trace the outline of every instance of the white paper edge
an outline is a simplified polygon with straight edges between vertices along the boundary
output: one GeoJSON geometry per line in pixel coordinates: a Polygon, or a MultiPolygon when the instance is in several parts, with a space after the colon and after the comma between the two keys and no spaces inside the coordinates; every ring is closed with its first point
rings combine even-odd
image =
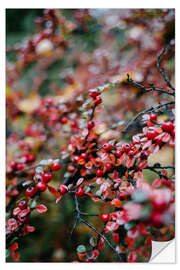
{"type": "Polygon", "coordinates": [[[152,253],[150,261],[150,263],[174,263],[176,262],[175,249],[175,239],[173,239],[173,240],[165,242],[152,241],[152,253]]]}

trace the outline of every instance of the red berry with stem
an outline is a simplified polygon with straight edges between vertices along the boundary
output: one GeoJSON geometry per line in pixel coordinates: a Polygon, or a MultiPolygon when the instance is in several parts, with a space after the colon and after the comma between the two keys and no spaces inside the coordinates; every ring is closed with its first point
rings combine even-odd
{"type": "Polygon", "coordinates": [[[58,192],[62,195],[64,194],[68,191],[68,187],[66,185],[62,184],[57,188],[58,192]]]}
{"type": "Polygon", "coordinates": [[[22,210],[24,210],[27,206],[27,201],[25,200],[23,200],[18,203],[18,207],[22,210]]]}
{"type": "Polygon", "coordinates": [[[108,221],[109,219],[109,214],[108,213],[104,213],[101,215],[101,219],[104,223],[108,221]]]}
{"type": "Polygon", "coordinates": [[[60,121],[61,121],[62,124],[66,124],[68,122],[68,118],[65,116],[63,116],[60,121]]]}
{"type": "Polygon", "coordinates": [[[33,197],[35,195],[36,191],[37,191],[35,187],[28,187],[25,192],[26,196],[29,197],[33,197]]]}
{"type": "Polygon", "coordinates": [[[76,196],[81,197],[83,196],[85,192],[83,188],[81,187],[80,186],[76,192],[75,191],[76,196]]]}
{"type": "Polygon", "coordinates": [[[103,149],[108,152],[111,150],[112,146],[111,144],[107,143],[106,142],[103,146],[103,149]]]}
{"type": "Polygon", "coordinates": [[[59,171],[57,170],[61,169],[62,165],[60,163],[56,162],[52,164],[50,168],[52,171],[59,171]]]}
{"type": "Polygon", "coordinates": [[[51,181],[53,177],[53,174],[49,171],[47,171],[43,173],[42,176],[43,181],[47,183],[51,181]]]}
{"type": "Polygon", "coordinates": [[[152,122],[157,120],[157,115],[153,113],[151,113],[150,116],[150,121],[152,121],[152,122]]]}
{"type": "Polygon", "coordinates": [[[162,124],[162,127],[163,131],[167,132],[171,132],[174,128],[174,126],[172,122],[168,121],[168,122],[162,124]]]}
{"type": "Polygon", "coordinates": [[[88,129],[92,129],[95,125],[94,121],[88,121],[87,125],[88,129]]]}
{"type": "Polygon", "coordinates": [[[40,182],[36,184],[36,188],[42,192],[44,192],[46,190],[47,186],[48,185],[44,182],[40,182]]]}
{"type": "Polygon", "coordinates": [[[103,171],[100,169],[98,169],[96,173],[96,176],[101,177],[103,175],[103,171]]]}

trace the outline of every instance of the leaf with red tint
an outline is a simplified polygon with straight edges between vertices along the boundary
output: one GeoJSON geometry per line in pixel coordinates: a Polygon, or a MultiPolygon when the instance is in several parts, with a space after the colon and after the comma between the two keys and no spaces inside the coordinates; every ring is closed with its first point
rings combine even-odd
{"type": "Polygon", "coordinates": [[[138,168],[142,170],[142,168],[143,170],[146,166],[147,168],[148,162],[147,160],[143,160],[138,164],[138,168]]]}
{"type": "Polygon", "coordinates": [[[53,187],[48,185],[48,189],[51,193],[52,194],[56,196],[57,197],[59,197],[59,192],[57,191],[58,190],[53,187]]]}
{"type": "Polygon", "coordinates": [[[162,139],[163,142],[167,142],[171,139],[171,135],[168,133],[163,133],[164,135],[162,139]]]}
{"type": "Polygon", "coordinates": [[[14,261],[18,262],[20,258],[20,254],[18,250],[14,251],[12,251],[11,254],[13,261],[14,261]]]}
{"type": "Polygon", "coordinates": [[[34,226],[26,225],[26,231],[29,232],[34,232],[35,231],[35,227],[34,226]]]}
{"type": "Polygon", "coordinates": [[[152,145],[151,150],[152,153],[157,153],[159,150],[159,145],[154,145],[156,144],[152,145]]]}
{"type": "Polygon", "coordinates": [[[81,176],[83,177],[87,175],[87,169],[82,168],[80,171],[81,176]]]}
{"type": "Polygon", "coordinates": [[[13,251],[17,250],[18,248],[18,242],[14,242],[10,247],[10,250],[13,251]]]}
{"type": "Polygon", "coordinates": [[[18,206],[17,208],[14,208],[13,213],[14,216],[18,214],[21,210],[18,206]]]}
{"type": "Polygon", "coordinates": [[[44,213],[48,210],[46,206],[42,204],[40,204],[36,206],[36,211],[39,213],[44,213]]]}
{"type": "Polygon", "coordinates": [[[61,200],[62,196],[59,196],[56,200],[56,204],[61,200]]]}
{"type": "Polygon", "coordinates": [[[117,199],[113,199],[111,202],[111,204],[118,208],[121,208],[122,206],[122,204],[119,199],[115,198],[117,199]]]}
{"type": "Polygon", "coordinates": [[[152,186],[156,188],[161,186],[161,179],[156,179],[152,182],[152,186]]]}
{"type": "Polygon", "coordinates": [[[145,144],[144,144],[142,149],[144,150],[145,149],[150,147],[152,143],[152,140],[147,141],[145,144]]]}
{"type": "Polygon", "coordinates": [[[134,163],[134,159],[128,158],[126,161],[126,167],[128,168],[132,167],[134,163]]]}

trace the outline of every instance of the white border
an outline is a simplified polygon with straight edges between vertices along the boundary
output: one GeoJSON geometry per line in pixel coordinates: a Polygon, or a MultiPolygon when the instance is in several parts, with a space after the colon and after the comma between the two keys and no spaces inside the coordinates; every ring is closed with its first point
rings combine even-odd
{"type": "MultiPolygon", "coordinates": [[[[141,0],[131,1],[116,1],[118,0],[104,1],[100,0],[82,1],[77,0],[73,1],[54,1],[52,0],[47,2],[34,0],[28,1],[12,1],[6,0],[6,2],[0,4],[0,24],[1,28],[0,35],[0,76],[1,87],[0,94],[0,117],[1,122],[0,133],[0,154],[1,152],[0,169],[1,174],[0,183],[0,258],[0,262],[2,266],[2,269],[30,269],[38,267],[49,268],[49,263],[5,263],[5,236],[4,224],[5,216],[4,218],[5,200],[4,176],[5,168],[5,133],[4,129],[5,125],[5,8],[83,8],[154,8],[176,8],[176,26],[177,31],[176,32],[176,74],[178,74],[178,65],[177,61],[178,57],[179,39],[179,29],[177,25],[180,25],[180,14],[178,4],[178,0],[171,1],[163,0],[139,1],[141,0]]],[[[100,263],[96,264],[86,263],[54,263],[50,265],[55,269],[73,268],[74,269],[92,268],[101,267],[105,270],[111,267],[119,269],[123,266],[123,269],[138,269],[156,267],[156,265],[145,263],[132,264],[100,263]]],[[[176,192],[176,209],[178,209],[176,212],[176,254],[177,254],[179,236],[178,229],[179,221],[178,197],[178,192],[176,192]]],[[[180,107],[176,106],[177,111],[176,116],[177,127],[176,132],[176,152],[177,154],[180,144],[179,139],[180,137],[178,121],[180,107]]],[[[177,255],[176,258],[176,264],[161,264],[164,270],[171,268],[174,269],[178,267],[179,261],[177,255]]],[[[177,179],[176,190],[179,189],[178,179],[180,166],[176,166],[176,173],[177,179]]],[[[180,102],[180,94],[178,90],[176,93],[176,103],[180,102]]],[[[178,89],[178,79],[180,76],[177,76],[176,89],[178,89]]]]}

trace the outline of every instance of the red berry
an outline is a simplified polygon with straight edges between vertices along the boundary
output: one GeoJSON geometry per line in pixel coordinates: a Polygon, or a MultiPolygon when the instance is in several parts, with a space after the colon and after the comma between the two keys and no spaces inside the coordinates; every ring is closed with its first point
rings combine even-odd
{"type": "Polygon", "coordinates": [[[100,169],[98,169],[96,173],[96,177],[97,176],[99,177],[103,175],[103,171],[100,169]]]}
{"type": "Polygon", "coordinates": [[[69,165],[67,169],[69,173],[70,172],[71,173],[75,171],[75,167],[71,165],[69,165]]]}
{"type": "Polygon", "coordinates": [[[97,104],[101,104],[102,102],[102,100],[100,96],[99,96],[95,99],[94,103],[97,104]]]}
{"type": "Polygon", "coordinates": [[[37,191],[35,187],[28,187],[25,192],[26,196],[31,197],[33,197],[35,195],[36,191],[37,191]]]}
{"type": "Polygon", "coordinates": [[[118,157],[120,157],[122,155],[122,151],[120,150],[116,150],[114,154],[118,157]]]}
{"type": "Polygon", "coordinates": [[[61,169],[62,165],[60,163],[56,162],[57,163],[53,163],[50,168],[52,171],[56,171],[60,169],[61,169]]]}
{"type": "Polygon", "coordinates": [[[70,124],[70,125],[72,128],[76,128],[77,126],[75,121],[72,121],[70,124]]]}
{"type": "Polygon", "coordinates": [[[130,148],[131,150],[131,145],[129,144],[123,144],[122,146],[122,150],[125,152],[129,152],[130,148]]]}
{"type": "Polygon", "coordinates": [[[10,164],[11,169],[15,169],[17,164],[18,163],[14,161],[13,160],[10,164]]]}
{"type": "Polygon", "coordinates": [[[128,152],[128,156],[132,158],[133,158],[135,154],[133,150],[131,150],[128,152]]]}
{"type": "Polygon", "coordinates": [[[68,191],[68,187],[65,185],[63,184],[61,185],[57,188],[58,192],[62,195],[68,191]]]}
{"type": "Polygon", "coordinates": [[[73,160],[77,163],[79,162],[80,158],[80,156],[76,156],[78,155],[74,156],[73,160]]]}
{"type": "Polygon", "coordinates": [[[107,163],[106,166],[107,170],[111,170],[112,168],[112,164],[111,163],[107,163]]]}
{"type": "Polygon", "coordinates": [[[168,121],[168,122],[162,124],[162,127],[163,131],[167,132],[171,132],[174,128],[174,126],[172,122],[168,121]]]}
{"type": "Polygon", "coordinates": [[[104,213],[101,215],[101,219],[104,223],[108,221],[109,219],[109,214],[108,213],[104,213]]]}
{"type": "Polygon", "coordinates": [[[83,196],[85,192],[83,188],[81,187],[79,187],[77,191],[75,193],[78,197],[82,197],[83,196]]]}
{"type": "Polygon", "coordinates": [[[26,155],[26,158],[28,162],[31,162],[35,160],[35,156],[34,155],[29,153],[29,154],[26,155]]]}
{"type": "Polygon", "coordinates": [[[175,137],[175,127],[171,132],[173,137],[175,137]]]}
{"type": "Polygon", "coordinates": [[[23,170],[26,166],[27,165],[23,163],[19,163],[17,164],[16,165],[16,170],[21,171],[19,170],[23,170]]]}
{"type": "Polygon", "coordinates": [[[49,171],[47,171],[43,173],[42,176],[43,181],[47,183],[51,181],[53,177],[53,174],[49,171]]]}
{"type": "Polygon", "coordinates": [[[119,243],[119,234],[117,233],[113,233],[112,237],[113,235],[113,240],[117,243],[119,243]]]}
{"type": "Polygon", "coordinates": [[[68,118],[65,116],[63,117],[62,117],[60,121],[61,121],[62,124],[66,124],[68,122],[68,118]]]}
{"type": "Polygon", "coordinates": [[[18,217],[19,222],[24,223],[28,220],[28,216],[23,216],[19,214],[18,217]]]}
{"type": "Polygon", "coordinates": [[[22,210],[24,210],[27,206],[27,201],[25,200],[23,200],[18,203],[18,207],[22,210]]]}
{"type": "Polygon", "coordinates": [[[162,225],[162,214],[159,212],[153,212],[151,218],[154,226],[159,227],[162,225]]]}
{"type": "Polygon", "coordinates": [[[48,185],[44,182],[40,182],[36,184],[36,188],[38,189],[42,192],[44,192],[46,190],[47,186],[48,185]]]}
{"type": "Polygon", "coordinates": [[[152,121],[152,122],[157,120],[157,115],[153,113],[151,113],[150,116],[150,121],[152,121]]]}
{"type": "Polygon", "coordinates": [[[157,145],[161,146],[163,143],[161,139],[157,139],[156,142],[157,145]]]}
{"type": "Polygon", "coordinates": [[[89,156],[85,153],[81,153],[80,158],[85,159],[89,158],[87,157],[89,156]]]}
{"type": "Polygon", "coordinates": [[[155,131],[149,131],[146,133],[146,137],[151,140],[155,139],[155,137],[159,134],[155,131]]]}
{"type": "Polygon", "coordinates": [[[108,152],[111,150],[112,146],[111,144],[107,143],[106,142],[103,146],[103,149],[108,152]]]}
{"type": "Polygon", "coordinates": [[[89,96],[94,99],[97,97],[98,93],[97,91],[90,91],[89,96]]]}
{"type": "Polygon", "coordinates": [[[94,121],[88,121],[87,125],[88,129],[90,129],[94,127],[95,125],[94,121]]]}

